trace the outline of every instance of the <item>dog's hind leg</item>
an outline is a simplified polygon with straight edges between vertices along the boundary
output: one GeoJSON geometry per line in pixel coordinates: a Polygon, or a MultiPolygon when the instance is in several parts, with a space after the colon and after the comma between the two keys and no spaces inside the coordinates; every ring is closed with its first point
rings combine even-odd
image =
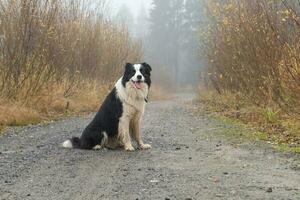
{"type": "Polygon", "coordinates": [[[108,137],[106,132],[102,132],[101,139],[101,140],[100,144],[98,144],[92,148],[95,150],[99,150],[105,147],[108,142],[108,137]]]}

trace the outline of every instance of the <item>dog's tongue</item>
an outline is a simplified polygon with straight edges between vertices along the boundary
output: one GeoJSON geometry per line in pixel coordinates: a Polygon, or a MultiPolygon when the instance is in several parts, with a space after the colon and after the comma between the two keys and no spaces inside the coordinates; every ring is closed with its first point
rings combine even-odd
{"type": "Polygon", "coordinates": [[[137,89],[141,89],[142,87],[142,82],[138,81],[134,82],[134,84],[137,89]]]}

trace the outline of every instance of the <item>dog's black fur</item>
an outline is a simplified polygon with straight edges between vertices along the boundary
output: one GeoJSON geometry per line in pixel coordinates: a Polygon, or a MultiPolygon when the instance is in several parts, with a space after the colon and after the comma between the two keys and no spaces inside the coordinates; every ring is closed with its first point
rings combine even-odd
{"type": "MultiPolygon", "coordinates": [[[[92,149],[97,145],[101,145],[104,137],[116,137],[118,133],[119,120],[122,115],[123,111],[123,105],[122,100],[118,97],[117,93],[117,89],[115,86],[107,96],[99,110],[93,119],[90,123],[84,130],[80,138],[78,137],[74,137],[69,140],[71,144],[69,148],[92,149]]],[[[126,83],[136,74],[135,70],[132,64],[127,63],[125,67],[125,71],[122,80],[122,84],[125,89],[126,83]]],[[[146,63],[141,64],[140,72],[145,77],[145,82],[150,89],[151,81],[150,77],[151,67],[146,63]]]]}
{"type": "Polygon", "coordinates": [[[100,144],[104,136],[103,133],[106,132],[109,137],[113,137],[117,135],[118,131],[118,127],[119,119],[122,115],[123,107],[121,101],[117,98],[116,93],[116,88],[114,88],[106,98],[99,110],[91,122],[84,130],[80,138],[74,136],[71,140],[72,144],[74,148],[91,149],[95,146],[100,144]]]}

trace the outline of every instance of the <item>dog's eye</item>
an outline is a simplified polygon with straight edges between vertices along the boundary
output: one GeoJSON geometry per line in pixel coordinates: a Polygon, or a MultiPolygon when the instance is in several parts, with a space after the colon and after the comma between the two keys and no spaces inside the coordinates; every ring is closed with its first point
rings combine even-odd
{"type": "Polygon", "coordinates": [[[133,70],[133,74],[137,73],[136,72],[136,70],[133,70]]]}

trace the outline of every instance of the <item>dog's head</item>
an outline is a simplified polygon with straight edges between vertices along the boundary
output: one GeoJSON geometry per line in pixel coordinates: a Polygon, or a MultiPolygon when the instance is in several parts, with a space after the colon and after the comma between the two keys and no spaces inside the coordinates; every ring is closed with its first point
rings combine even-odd
{"type": "Polygon", "coordinates": [[[127,63],[125,66],[125,71],[122,79],[122,83],[125,88],[127,83],[128,83],[132,85],[135,89],[142,89],[147,86],[149,88],[151,85],[151,80],[150,78],[152,69],[150,65],[146,63],[135,64],[127,63]]]}

